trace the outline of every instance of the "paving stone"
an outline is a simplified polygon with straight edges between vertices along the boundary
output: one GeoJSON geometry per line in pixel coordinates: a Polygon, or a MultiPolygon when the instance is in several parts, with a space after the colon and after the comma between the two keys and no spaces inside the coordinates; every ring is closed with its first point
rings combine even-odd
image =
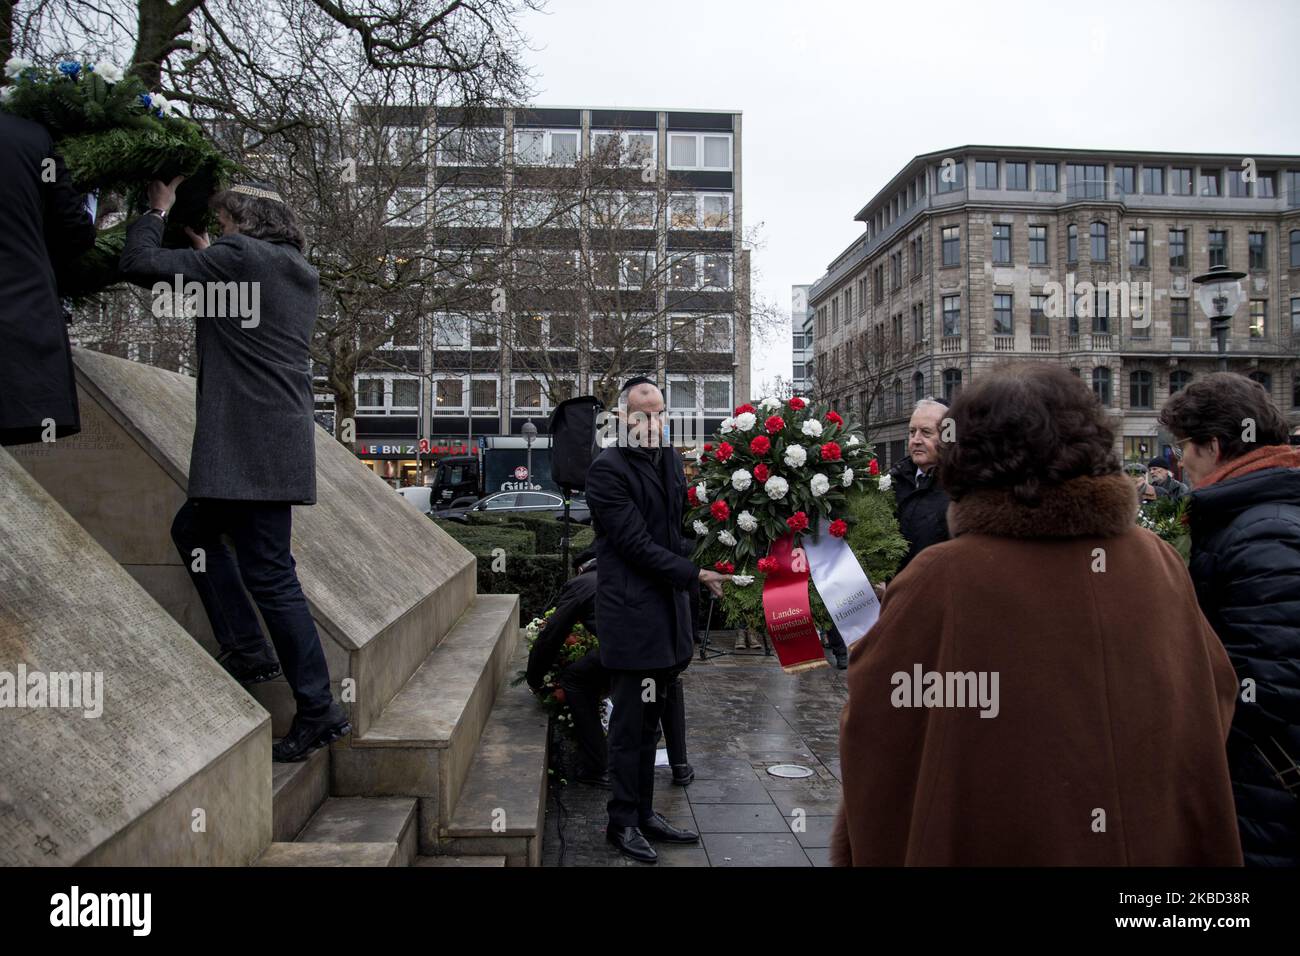
{"type": "Polygon", "coordinates": [[[694,814],[701,833],[733,833],[790,832],[789,823],[771,802],[765,805],[747,804],[736,805],[720,804],[716,805],[700,804],[694,805],[694,814]]]}
{"type": "Polygon", "coordinates": [[[813,848],[824,848],[829,847],[831,834],[834,822],[834,816],[815,816],[809,815],[804,818],[804,831],[795,833],[800,845],[806,849],[813,848]]]}
{"type": "Polygon", "coordinates": [[[691,786],[689,795],[692,805],[709,804],[772,804],[772,799],[760,781],[754,779],[751,773],[751,779],[746,781],[698,781],[691,786]]]}
{"type": "Polygon", "coordinates": [[[812,866],[809,856],[799,845],[792,835],[788,833],[782,834],[707,834],[703,839],[711,866],[718,867],[773,867],[812,866]]]}

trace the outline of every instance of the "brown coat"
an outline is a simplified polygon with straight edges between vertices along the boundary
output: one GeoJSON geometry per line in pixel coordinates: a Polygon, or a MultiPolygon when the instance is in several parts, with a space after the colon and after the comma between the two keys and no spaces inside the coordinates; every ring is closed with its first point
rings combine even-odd
{"type": "Polygon", "coordinates": [[[1128,478],[1077,478],[1045,492],[1039,508],[1020,506],[1007,492],[983,490],[950,505],[949,522],[954,540],[925,549],[888,587],[878,624],[850,651],[849,698],[841,718],[842,801],[832,838],[831,862],[858,865],[1236,865],[1242,861],[1224,746],[1235,703],[1236,678],[1220,642],[1200,612],[1187,571],[1174,549],[1134,523],[1138,502],[1128,478]],[[980,717],[980,706],[909,707],[900,673],[911,678],[918,663],[923,672],[986,672],[990,700],[997,673],[996,716],[980,717]]]}

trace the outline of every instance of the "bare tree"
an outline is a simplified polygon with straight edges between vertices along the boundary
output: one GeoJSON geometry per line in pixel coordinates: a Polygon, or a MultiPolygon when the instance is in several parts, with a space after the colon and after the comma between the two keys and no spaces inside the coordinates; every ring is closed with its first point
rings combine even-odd
{"type": "Polygon", "coordinates": [[[905,381],[907,364],[911,357],[905,337],[896,335],[881,322],[872,330],[864,331],[828,351],[820,352],[809,366],[810,396],[814,401],[838,404],[842,399],[850,402],[860,418],[866,439],[870,442],[886,421],[898,416],[897,395],[906,396],[909,383],[905,381]]]}

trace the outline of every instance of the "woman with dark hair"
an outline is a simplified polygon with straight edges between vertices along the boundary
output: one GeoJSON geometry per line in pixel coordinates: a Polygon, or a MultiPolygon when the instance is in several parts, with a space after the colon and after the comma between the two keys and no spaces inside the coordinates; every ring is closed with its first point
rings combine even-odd
{"type": "Polygon", "coordinates": [[[1174,449],[1193,488],[1187,511],[1191,533],[1190,571],[1202,609],[1224,646],[1242,684],[1227,748],[1244,857],[1247,865],[1300,866],[1300,653],[1300,449],[1289,447],[1286,421],[1261,384],[1235,373],[1214,373],[1176,393],[1163,408],[1159,420],[1175,437],[1174,449]]]}
{"type": "Polygon", "coordinates": [[[1241,862],[1224,747],[1236,686],[1227,656],[1197,606],[1191,582],[1175,550],[1136,524],[1137,494],[1119,467],[1112,431],[1092,390],[1062,368],[1032,365],[1001,370],[964,389],[951,408],[954,439],[940,451],[940,481],[952,500],[947,517],[952,539],[921,551],[887,589],[878,623],[850,652],[849,698],[841,719],[842,802],[832,837],[831,860],[838,865],[1233,865],[1241,862]]]}

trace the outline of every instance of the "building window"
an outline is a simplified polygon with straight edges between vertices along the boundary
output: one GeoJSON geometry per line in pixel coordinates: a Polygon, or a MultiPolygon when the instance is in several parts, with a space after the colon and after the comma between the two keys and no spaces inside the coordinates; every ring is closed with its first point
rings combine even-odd
{"type": "Polygon", "coordinates": [[[1093,221],[1090,227],[1090,255],[1093,262],[1103,262],[1107,260],[1108,228],[1106,223],[1098,221],[1093,221]]]}
{"type": "Polygon", "coordinates": [[[993,261],[998,264],[1011,264],[1011,224],[994,224],[993,229],[993,261]]]}
{"type": "Polygon", "coordinates": [[[1267,269],[1266,258],[1266,234],[1262,232],[1249,232],[1248,237],[1249,265],[1250,270],[1263,270],[1267,269]]]}
{"type": "Polygon", "coordinates": [[[1300,409],[1300,371],[1293,372],[1292,387],[1292,406],[1300,409]]]}
{"type": "Polygon", "coordinates": [[[1028,189],[1028,164],[1024,162],[1006,162],[1006,189],[1011,190],[1023,191],[1028,189]]]}
{"type": "Polygon", "coordinates": [[[383,413],[385,405],[385,380],[381,378],[358,378],[356,392],[356,401],[358,411],[383,413]]]}
{"type": "Polygon", "coordinates": [[[994,302],[994,335],[1014,335],[1013,318],[1013,296],[1009,294],[995,294],[993,298],[994,302]]]}
{"type": "Polygon", "coordinates": [[[1093,369],[1092,376],[1092,388],[1102,405],[1108,407],[1112,404],[1112,393],[1111,370],[1106,367],[1098,367],[1093,369]]]}
{"type": "Polygon", "coordinates": [[[1160,167],[1144,167],[1142,171],[1142,189],[1144,194],[1151,195],[1164,195],[1164,169],[1160,167]]]}
{"type": "Polygon", "coordinates": [[[1170,184],[1170,192],[1175,195],[1192,195],[1192,169],[1188,167],[1175,167],[1171,169],[1170,184]]]}
{"type": "Polygon", "coordinates": [[[1109,334],[1110,330],[1109,325],[1109,290],[1098,289],[1094,291],[1095,303],[1092,320],[1092,332],[1098,334],[1109,334]]]}
{"type": "Polygon", "coordinates": [[[851,320],[852,314],[852,288],[850,287],[845,289],[843,294],[844,298],[844,315],[846,324],[851,320]]]}
{"type": "Polygon", "coordinates": [[[1235,198],[1248,198],[1250,194],[1250,186],[1245,177],[1245,169],[1228,169],[1227,177],[1228,196],[1235,198]]]}
{"type": "Polygon", "coordinates": [[[1209,264],[1211,268],[1217,265],[1227,266],[1227,232],[1220,230],[1210,230],[1208,234],[1208,242],[1209,264]]]}
{"type": "Polygon", "coordinates": [[[419,409],[420,401],[420,380],[413,378],[407,379],[393,378],[389,408],[390,412],[414,412],[419,409]]]}
{"type": "Polygon", "coordinates": [[[921,276],[923,269],[923,237],[918,235],[912,241],[911,257],[912,267],[911,278],[916,279],[921,276]]]}
{"type": "Polygon", "coordinates": [[[890,258],[891,276],[891,290],[895,291],[902,287],[902,265],[903,255],[902,250],[891,254],[890,258]]]}
{"type": "Polygon", "coordinates": [[[977,187],[983,189],[998,189],[998,161],[992,161],[976,160],[977,187]]]}
{"type": "Polygon", "coordinates": [[[896,377],[893,384],[894,410],[895,415],[901,415],[904,410],[904,395],[902,381],[896,377]]]}
{"type": "Polygon", "coordinates": [[[865,275],[857,279],[857,314],[861,315],[865,313],[867,304],[867,293],[868,281],[865,275]]]}
{"type": "Polygon", "coordinates": [[[876,266],[874,272],[874,300],[877,304],[883,302],[885,285],[884,278],[884,264],[876,266]]]}
{"type": "Polygon", "coordinates": [[[1170,230],[1168,235],[1170,268],[1187,268],[1187,229],[1170,230]]]}
{"type": "Polygon", "coordinates": [[[1300,230],[1291,230],[1289,234],[1289,264],[1290,268],[1300,268],[1300,230]]]}
{"type": "Polygon", "coordinates": [[[1067,164],[1067,199],[1104,199],[1106,191],[1105,165],[1067,164]]]}
{"type": "Polygon", "coordinates": [[[1135,194],[1135,168],[1131,166],[1115,166],[1114,171],[1114,179],[1117,192],[1121,197],[1135,194]]]}
{"type": "Polygon", "coordinates": [[[1067,226],[1067,262],[1074,263],[1078,261],[1078,227],[1074,223],[1067,226]]]}
{"type": "Polygon", "coordinates": [[[1202,168],[1198,178],[1198,194],[1203,197],[1216,197],[1221,194],[1219,176],[1219,171],[1215,170],[1207,170],[1202,168]]]}
{"type": "Polygon", "coordinates": [[[460,378],[440,378],[435,383],[435,400],[434,413],[445,415],[463,415],[465,411],[464,381],[460,378]]]}
{"type": "Polygon", "coordinates": [[[839,325],[839,298],[835,296],[830,303],[831,311],[831,330],[834,331],[838,329],[839,325]]]}
{"type": "Polygon", "coordinates": [[[471,383],[471,389],[472,411],[477,412],[496,412],[498,408],[498,390],[499,382],[497,378],[475,377],[471,383]]]}
{"type": "Polygon", "coordinates": [[[1056,163],[1049,163],[1037,162],[1035,166],[1035,187],[1037,191],[1054,192],[1058,191],[1057,178],[1058,167],[1056,163]]]}
{"type": "Polygon", "coordinates": [[[945,400],[951,403],[960,391],[962,382],[962,374],[960,369],[945,369],[943,375],[943,396],[945,400]]]}
{"type": "Polygon", "coordinates": [[[1135,268],[1148,268],[1147,247],[1147,229],[1131,229],[1129,231],[1129,266],[1135,268]]]}
{"type": "Polygon", "coordinates": [[[732,134],[682,133],[668,133],[669,169],[690,170],[694,169],[730,171],[732,167],[732,134]]]}
{"type": "Polygon", "coordinates": [[[964,161],[957,161],[952,164],[942,164],[936,167],[936,193],[944,193],[965,189],[965,170],[964,161]]]}
{"type": "Polygon", "coordinates": [[[1300,337],[1300,297],[1291,297],[1290,302],[1291,326],[1291,334],[1293,338],[1300,337]]]}
{"type": "Polygon", "coordinates": [[[500,164],[504,131],[500,128],[448,128],[442,135],[438,150],[438,164],[445,166],[495,166],[500,164]]]}
{"type": "Polygon", "coordinates": [[[1274,198],[1276,194],[1275,189],[1275,173],[1271,172],[1261,172],[1257,174],[1254,194],[1256,198],[1274,198]]]}
{"type": "Polygon", "coordinates": [[[1249,337],[1253,339],[1265,338],[1266,332],[1267,299],[1251,299],[1249,305],[1250,324],[1249,329],[1249,337]]]}
{"type": "Polygon", "coordinates": [[[1170,373],[1170,393],[1171,395],[1181,390],[1191,383],[1192,377],[1192,373],[1184,370],[1177,370],[1170,373]]]}
{"type": "Polygon", "coordinates": [[[922,372],[918,371],[913,376],[913,398],[914,402],[919,402],[925,398],[925,387],[924,376],[922,372]]]}
{"type": "Polygon", "coordinates": [[[1152,373],[1144,370],[1137,370],[1130,373],[1130,407],[1138,409],[1153,409],[1153,396],[1152,373]]]}
{"type": "Polygon", "coordinates": [[[1178,298],[1170,300],[1171,318],[1171,337],[1185,339],[1190,337],[1189,306],[1189,300],[1185,298],[1178,298]]]}
{"type": "Polygon", "coordinates": [[[704,289],[724,290],[730,289],[732,284],[731,275],[731,256],[727,254],[706,254],[701,256],[701,275],[704,289]]]}
{"type": "Polygon", "coordinates": [[[1250,374],[1250,379],[1260,384],[1271,397],[1272,393],[1272,378],[1270,373],[1261,371],[1255,371],[1250,374]]]}
{"type": "Polygon", "coordinates": [[[960,296],[944,296],[942,300],[943,332],[944,337],[961,336],[961,301],[960,296]]]}
{"type": "MultiPolygon", "coordinates": [[[[960,228],[956,226],[942,228],[942,260],[944,266],[958,266],[960,259],[960,228]]],[[[1293,265],[1295,265],[1295,259],[1298,247],[1296,237],[1300,235],[1300,231],[1292,232],[1292,249],[1293,265]]]]}
{"type": "Polygon", "coordinates": [[[523,165],[542,165],[571,166],[576,165],[580,135],[579,130],[556,130],[518,129],[514,133],[516,163],[523,165]]]}
{"type": "Polygon", "coordinates": [[[1028,229],[1029,239],[1029,261],[1031,265],[1046,265],[1048,261],[1047,242],[1047,227],[1031,225],[1028,229]]]}
{"type": "Polygon", "coordinates": [[[924,309],[922,303],[915,303],[911,307],[913,342],[918,345],[924,341],[924,309]]]}
{"type": "Polygon", "coordinates": [[[1049,324],[1045,309],[1047,296],[1040,294],[1030,295],[1030,328],[1031,336],[1038,336],[1045,337],[1049,335],[1049,324]]]}
{"type": "Polygon", "coordinates": [[[640,167],[648,165],[652,168],[657,158],[656,154],[657,134],[650,131],[639,131],[621,132],[593,130],[591,134],[592,157],[599,164],[607,166],[640,167]]]}
{"type": "Polygon", "coordinates": [[[534,379],[516,378],[513,382],[513,403],[512,410],[519,412],[538,411],[542,410],[542,391],[541,384],[534,379]]]}

